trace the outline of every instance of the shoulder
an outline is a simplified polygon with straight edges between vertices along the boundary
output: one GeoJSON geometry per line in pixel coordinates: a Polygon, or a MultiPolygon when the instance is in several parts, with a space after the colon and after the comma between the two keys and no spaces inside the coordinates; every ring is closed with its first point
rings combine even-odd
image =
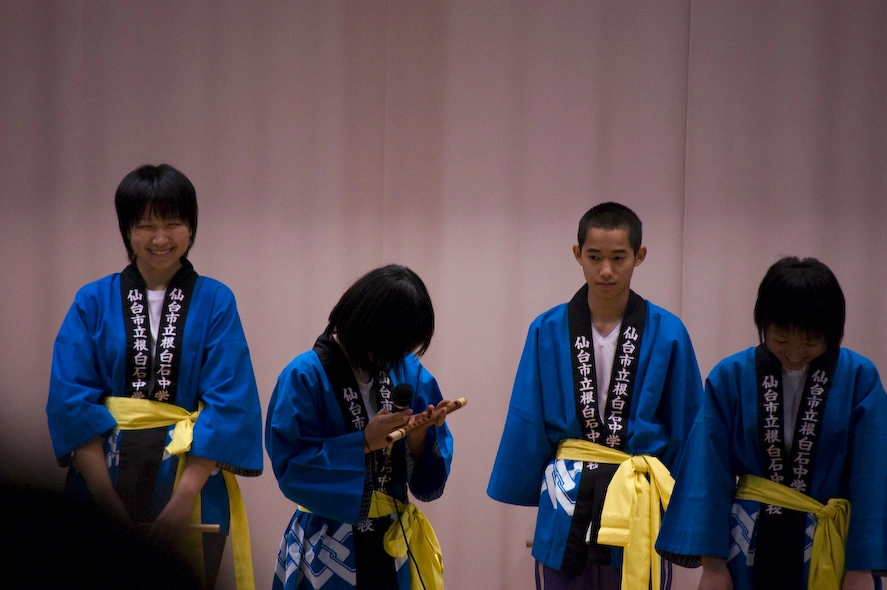
{"type": "Polygon", "coordinates": [[[677,315],[666,309],[655,304],[646,299],[648,322],[654,321],[663,327],[674,329],[686,333],[686,329],[682,321],[677,315]]]}
{"type": "Polygon", "coordinates": [[[651,302],[646,300],[647,314],[645,322],[645,334],[651,334],[649,341],[655,347],[679,346],[683,349],[693,350],[692,342],[688,331],[682,320],[674,313],[651,302]]]}
{"type": "Polygon", "coordinates": [[[88,283],[79,288],[76,297],[88,296],[107,293],[111,289],[116,289],[119,293],[120,277],[120,273],[113,273],[106,276],[88,283]]]}
{"type": "Polygon", "coordinates": [[[120,291],[120,273],[113,273],[102,278],[91,282],[84,285],[77,290],[74,299],[74,305],[78,307],[86,307],[97,306],[104,307],[109,300],[119,300],[121,296],[120,291]]]}
{"type": "Polygon", "coordinates": [[[322,371],[322,365],[317,354],[312,348],[299,354],[295,357],[287,364],[282,372],[285,373],[290,373],[308,370],[321,369],[322,371]]]}
{"type": "Polygon", "coordinates": [[[839,354],[839,364],[854,371],[870,374],[878,375],[878,371],[876,366],[873,361],[859,353],[847,348],[841,348],[839,354]]]}
{"type": "Polygon", "coordinates": [[[755,354],[756,346],[752,346],[727,356],[720,360],[712,369],[709,378],[731,374],[741,373],[749,369],[754,370],[755,366],[755,354]]]}
{"type": "Polygon", "coordinates": [[[433,381],[434,377],[415,355],[411,353],[404,357],[401,367],[402,374],[405,381],[411,381],[415,378],[417,378],[421,381],[433,381]]]}
{"type": "Polygon", "coordinates": [[[285,383],[295,384],[300,383],[307,387],[312,388],[325,379],[325,375],[323,366],[316,352],[312,349],[301,353],[292,359],[284,368],[281,372],[278,378],[278,385],[285,383]]]}
{"type": "Polygon", "coordinates": [[[235,298],[232,290],[227,285],[216,279],[206,276],[198,275],[197,281],[195,285],[195,289],[199,289],[204,292],[213,294],[214,296],[226,299],[234,300],[235,298]]]}
{"type": "Polygon", "coordinates": [[[555,325],[559,325],[566,320],[567,314],[568,303],[562,303],[550,308],[537,316],[530,324],[530,331],[544,329],[555,325]]]}

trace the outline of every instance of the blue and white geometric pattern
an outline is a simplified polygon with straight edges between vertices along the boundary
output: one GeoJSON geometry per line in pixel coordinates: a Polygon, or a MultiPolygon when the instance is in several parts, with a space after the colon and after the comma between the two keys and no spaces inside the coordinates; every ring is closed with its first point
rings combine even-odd
{"type": "Polygon", "coordinates": [[[306,539],[304,530],[296,518],[282,540],[278,556],[274,587],[299,587],[303,581],[307,581],[313,589],[322,589],[334,576],[341,579],[333,583],[343,581],[349,586],[356,586],[356,571],[353,557],[345,541],[352,535],[352,526],[343,524],[330,536],[325,525],[310,537],[306,539]],[[292,576],[297,576],[297,580],[291,580],[292,576]]]}
{"type": "Polygon", "coordinates": [[[547,493],[552,506],[555,510],[559,505],[568,515],[572,516],[574,512],[577,489],[577,477],[583,466],[583,461],[577,461],[558,459],[548,464],[540,490],[540,499],[547,493]]]}

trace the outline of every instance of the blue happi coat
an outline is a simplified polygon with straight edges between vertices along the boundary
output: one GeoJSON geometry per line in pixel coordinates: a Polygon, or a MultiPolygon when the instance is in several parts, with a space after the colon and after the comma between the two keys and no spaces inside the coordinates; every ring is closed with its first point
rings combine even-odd
{"type": "MultiPolygon", "coordinates": [[[[678,561],[690,564],[700,556],[725,557],[736,590],[752,589],[756,523],[761,506],[757,501],[734,500],[735,477],[748,474],[767,478],[759,426],[755,351],[753,347],[725,358],[714,367],[706,381],[703,407],[691,431],[684,455],[675,473],[676,485],[657,540],[657,551],[678,561]]],[[[847,349],[841,349],[825,407],[807,495],[824,504],[831,498],[847,498],[851,503],[849,533],[846,546],[846,570],[887,570],[887,398],[876,368],[869,360],[847,349]]],[[[807,515],[805,576],[809,567],[810,547],[816,523],[812,515],[807,515]]]]}
{"type": "MultiPolygon", "coordinates": [[[[388,527],[393,520],[390,516],[372,524],[366,519],[373,486],[373,457],[380,459],[382,451],[364,455],[363,423],[357,430],[344,416],[335,390],[317,353],[313,349],[296,357],[282,372],[273,391],[266,420],[266,447],[280,488],[285,496],[299,505],[283,535],[272,588],[289,590],[314,589],[338,590],[357,587],[359,556],[355,554],[355,537],[359,527],[388,527]]],[[[396,442],[391,450],[394,460],[408,463],[407,471],[394,476],[391,495],[401,503],[408,501],[407,488],[419,501],[432,501],[442,494],[448,477],[452,456],[452,439],[448,426],[427,428],[425,453],[415,461],[407,452],[403,440],[396,442]]],[[[416,414],[430,405],[436,405],[443,399],[436,381],[414,355],[409,355],[390,372],[392,387],[402,383],[411,385],[415,393],[410,406],[416,414]]],[[[395,559],[396,583],[401,590],[410,589],[410,571],[404,559],[395,559]]],[[[380,540],[377,548],[382,553],[380,540]]]]}
{"type": "MultiPolygon", "coordinates": [[[[551,568],[561,569],[583,470],[582,461],[555,459],[558,443],[564,439],[583,439],[582,427],[577,416],[571,360],[572,353],[568,321],[568,304],[562,304],[540,315],[531,324],[517,372],[503,432],[487,491],[492,499],[511,504],[538,507],[532,554],[535,559],[551,568]]],[[[649,302],[642,302],[646,307],[646,316],[635,384],[628,415],[627,436],[624,451],[630,454],[648,454],[658,457],[669,470],[675,460],[696,413],[702,392],[702,382],[692,345],[685,327],[675,315],[649,302]]],[[[614,550],[614,559],[618,561],[621,550],[614,550]]]]}
{"type": "MultiPolygon", "coordinates": [[[[194,426],[190,454],[215,461],[219,467],[238,475],[259,476],[263,470],[261,408],[249,352],[233,294],[227,286],[211,278],[197,276],[194,285],[181,339],[180,366],[175,404],[193,413],[202,401],[203,408],[194,426]]],[[[106,396],[120,396],[126,388],[127,335],[124,320],[124,302],[121,292],[121,273],[115,273],[85,286],[78,291],[55,340],[47,407],[48,422],[54,450],[60,465],[70,466],[67,489],[76,494],[88,494],[85,483],[71,462],[72,452],[95,437],[102,436],[112,482],[116,484],[127,469],[127,453],[119,453],[129,441],[145,435],[145,431],[119,431],[116,422],[102,402],[106,396]]],[[[145,520],[152,521],[162,510],[172,493],[178,458],[162,451],[162,446],[171,439],[172,426],[162,428],[160,451],[146,461],[157,463],[154,489],[144,492],[150,504],[145,510],[145,520]]],[[[215,472],[206,483],[201,494],[202,522],[219,524],[222,534],[228,534],[229,506],[227,489],[221,472],[215,472]]]]}

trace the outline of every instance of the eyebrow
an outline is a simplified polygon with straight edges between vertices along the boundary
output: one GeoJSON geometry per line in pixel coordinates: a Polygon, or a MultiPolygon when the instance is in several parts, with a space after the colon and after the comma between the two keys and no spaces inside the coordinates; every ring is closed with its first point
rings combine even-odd
{"type": "MultiPolygon", "coordinates": [[[[587,247],[585,250],[586,253],[599,253],[604,251],[602,250],[591,247],[587,247]]],[[[624,248],[617,248],[610,251],[613,253],[628,253],[630,249],[624,248]]]]}

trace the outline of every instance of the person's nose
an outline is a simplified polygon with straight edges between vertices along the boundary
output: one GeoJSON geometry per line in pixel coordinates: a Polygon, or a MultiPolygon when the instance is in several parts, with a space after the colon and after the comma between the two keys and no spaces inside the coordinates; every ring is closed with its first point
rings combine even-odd
{"type": "Polygon", "coordinates": [[[165,228],[158,228],[153,232],[152,239],[152,243],[157,244],[162,244],[166,243],[169,239],[169,234],[165,228]]]}
{"type": "Polygon", "coordinates": [[[602,277],[607,278],[611,277],[613,273],[612,264],[607,260],[602,260],[600,268],[600,273],[602,277]]]}
{"type": "Polygon", "coordinates": [[[787,352],[787,356],[790,361],[794,363],[798,362],[804,359],[805,355],[805,351],[800,347],[790,347],[787,352]]]}

